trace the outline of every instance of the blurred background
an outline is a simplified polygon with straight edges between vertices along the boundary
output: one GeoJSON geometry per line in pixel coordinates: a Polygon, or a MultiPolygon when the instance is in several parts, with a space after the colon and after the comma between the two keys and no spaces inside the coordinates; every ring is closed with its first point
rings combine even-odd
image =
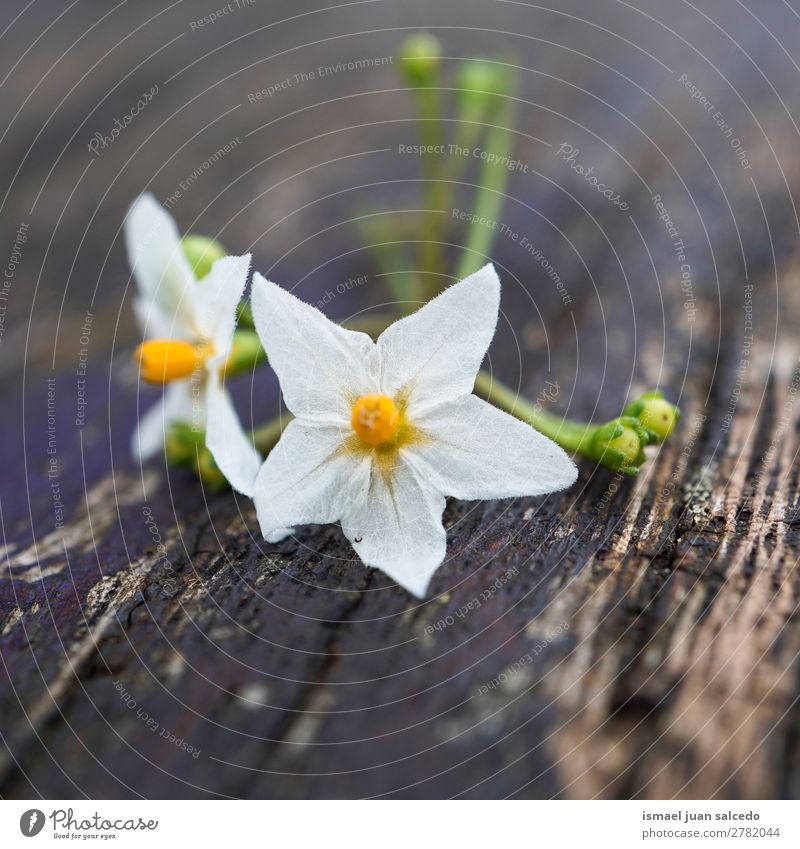
{"type": "MultiPolygon", "coordinates": [[[[727,508],[747,501],[768,516],[778,491],[794,504],[793,443],[766,477],[750,464],[795,431],[794,408],[781,425],[779,389],[792,384],[799,297],[796,272],[800,10],[794,0],[731,2],[444,0],[132,2],[5,0],[0,25],[0,238],[5,272],[0,291],[2,520],[6,562],[0,569],[3,795],[526,796],[790,795],[797,791],[796,632],[786,633],[796,588],[758,642],[747,625],[751,662],[715,689],[704,688],[714,651],[700,658],[671,643],[680,627],[700,629],[694,645],[718,645],[708,610],[736,560],[718,558],[720,528],[747,538],[748,529],[727,508]],[[445,132],[456,133],[454,75],[461,60],[485,57],[517,70],[513,160],[491,252],[503,283],[502,320],[490,356],[493,371],[534,400],[550,380],[560,386],[555,408],[576,417],[608,419],[644,388],[661,388],[687,411],[685,434],[659,463],[648,491],[587,466],[572,494],[514,507],[452,507],[452,551],[428,608],[415,605],[379,575],[369,580],[334,528],[315,532],[300,552],[262,553],[251,507],[230,495],[207,496],[188,472],[134,466],[127,449],[135,420],[158,394],[138,385],[129,356],[139,340],[121,228],[130,202],[149,190],[168,208],[182,230],[216,237],[233,253],[253,252],[255,268],[339,320],[385,305],[416,267],[414,222],[425,203],[422,161],[404,148],[421,143],[416,104],[396,51],[405,36],[420,29],[441,39],[445,132]],[[485,590],[488,550],[523,571],[463,626],[435,638],[425,630],[485,590]],[[474,692],[563,622],[570,623],[515,688],[475,703],[474,692]],[[358,218],[386,213],[407,251],[389,271],[376,262],[358,218]],[[146,576],[159,567],[154,531],[141,515],[148,503],[183,588],[176,602],[146,576]],[[772,696],[746,730],[720,707],[732,693],[772,696]],[[157,740],[119,695],[122,689],[166,731],[202,752],[157,740]],[[709,739],[699,717],[685,738],[675,730],[688,705],[715,718],[720,737],[709,739]],[[781,652],[763,680],[750,676],[762,649],[780,636],[781,652]],[[700,543],[685,533],[699,515],[714,526],[700,543]],[[692,515],[686,493],[718,492],[692,515]],[[765,786],[766,764],[782,764],[765,786]]],[[[455,276],[481,158],[470,156],[445,216],[444,275],[455,276]]],[[[234,387],[242,417],[256,425],[279,408],[277,382],[264,368],[234,387]]]]}

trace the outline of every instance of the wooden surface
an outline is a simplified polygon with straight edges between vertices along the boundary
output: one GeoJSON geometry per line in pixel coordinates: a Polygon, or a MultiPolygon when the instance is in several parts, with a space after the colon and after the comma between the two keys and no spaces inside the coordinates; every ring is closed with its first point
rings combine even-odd
{"type": "MultiPolygon", "coordinates": [[[[795,1],[621,3],[369,2],[344,5],[254,3],[203,29],[190,26],[218,3],[63,4],[52,1],[22,12],[0,40],[4,266],[21,223],[30,227],[2,305],[2,562],[0,569],[0,793],[5,797],[368,797],[796,797],[800,791],[798,507],[800,269],[797,218],[800,11],[795,1]],[[138,413],[155,395],[137,389],[128,358],[137,339],[119,227],[129,201],[147,187],[166,200],[200,167],[171,210],[183,229],[218,234],[233,251],[253,250],[256,267],[313,302],[350,277],[369,276],[325,306],[339,318],[387,301],[388,293],[350,221],[366,208],[419,209],[419,164],[396,148],[416,141],[412,105],[392,65],[320,76],[251,103],[247,96],[297,73],[366,57],[390,57],[407,28],[434,27],[449,57],[502,54],[521,68],[517,157],[529,167],[512,177],[501,221],[539,247],[568,290],[568,306],[544,267],[512,238],[499,237],[492,256],[503,278],[503,319],[489,357],[492,371],[534,399],[550,379],[560,384],[555,407],[576,416],[610,418],[634,393],[658,385],[685,409],[680,428],[637,480],[623,480],[582,460],[577,486],[551,498],[447,505],[448,557],[421,603],[357,560],[337,527],[308,528],[276,547],[262,543],[251,504],[228,493],[208,495],[188,473],[132,464],[126,447],[138,413]],[[630,207],[613,206],[556,154],[566,142],[630,207]],[[86,148],[95,132],[107,133],[154,84],[159,92],[98,157],[86,148]],[[683,288],[675,244],[652,196],[660,195],[683,243],[690,276],[683,288]],[[744,167],[719,121],[731,126],[750,167],[744,167]],[[201,165],[237,137],[240,141],[208,168],[201,165]]],[[[236,389],[242,414],[258,422],[278,408],[278,386],[265,369],[236,389]]],[[[3,4],[10,23],[23,2],[3,4]]]]}

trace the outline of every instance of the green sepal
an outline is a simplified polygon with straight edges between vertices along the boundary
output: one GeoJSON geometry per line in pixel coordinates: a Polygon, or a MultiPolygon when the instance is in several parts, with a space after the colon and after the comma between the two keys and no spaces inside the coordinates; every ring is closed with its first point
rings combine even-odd
{"type": "Polygon", "coordinates": [[[191,265],[196,278],[200,280],[209,273],[214,262],[219,259],[228,255],[224,247],[216,240],[197,234],[189,234],[180,239],[184,254],[191,265]]]}

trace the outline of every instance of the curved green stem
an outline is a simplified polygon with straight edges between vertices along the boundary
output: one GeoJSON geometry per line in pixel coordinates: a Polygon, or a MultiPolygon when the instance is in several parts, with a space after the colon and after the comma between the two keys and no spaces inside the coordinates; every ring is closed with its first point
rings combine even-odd
{"type": "MultiPolygon", "coordinates": [[[[481,267],[490,251],[496,235],[496,228],[479,223],[480,221],[497,222],[504,201],[504,197],[510,171],[505,167],[486,159],[483,164],[473,207],[473,218],[456,272],[456,279],[463,279],[481,267]]],[[[495,119],[497,123],[491,127],[486,140],[486,150],[501,157],[509,155],[511,148],[511,132],[510,128],[513,118],[513,100],[506,97],[495,119]]]]}

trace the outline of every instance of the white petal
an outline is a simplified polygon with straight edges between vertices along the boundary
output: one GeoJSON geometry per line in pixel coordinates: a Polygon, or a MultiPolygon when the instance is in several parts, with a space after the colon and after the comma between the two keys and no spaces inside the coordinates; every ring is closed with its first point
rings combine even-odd
{"type": "Polygon", "coordinates": [[[539,495],[564,489],[576,481],[577,467],[561,447],[526,424],[471,394],[443,407],[437,407],[414,422],[427,435],[428,439],[407,449],[408,460],[429,483],[443,494],[466,500],[539,495]]]}
{"type": "Polygon", "coordinates": [[[342,521],[343,531],[364,563],[380,569],[416,597],[424,596],[431,577],[442,562],[446,552],[446,535],[441,521],[446,499],[431,487],[420,482],[414,470],[405,462],[402,449],[396,467],[383,473],[377,466],[373,467],[367,495],[351,502],[342,521]]]}
{"type": "Polygon", "coordinates": [[[438,404],[466,395],[472,391],[474,380],[494,334],[498,318],[500,286],[494,267],[490,263],[471,276],[447,289],[415,313],[391,325],[376,342],[381,356],[381,390],[391,396],[408,394],[408,415],[415,416],[438,404]]]}
{"type": "Polygon", "coordinates": [[[196,321],[201,334],[213,344],[216,360],[221,361],[230,352],[236,321],[236,310],[246,287],[250,264],[250,254],[238,257],[226,256],[214,262],[210,271],[197,285],[197,304],[196,321]]]}
{"type": "Polygon", "coordinates": [[[189,381],[180,381],[168,385],[161,397],[152,408],[140,417],[138,425],[132,437],[131,450],[134,459],[141,461],[147,460],[159,452],[163,446],[167,427],[171,422],[180,420],[190,422],[193,413],[192,396],[189,381]]]}
{"type": "Polygon", "coordinates": [[[206,445],[220,470],[234,489],[248,496],[252,495],[261,460],[259,455],[243,429],[230,397],[217,375],[209,375],[206,388],[206,445]]]}
{"type": "MultiPolygon", "coordinates": [[[[138,285],[140,303],[136,314],[173,329],[169,336],[188,338],[194,333],[195,292],[196,280],[181,246],[179,233],[173,219],[150,194],[144,194],[133,203],[125,220],[124,231],[129,263],[138,285]]],[[[149,323],[141,328],[148,336],[152,336],[153,327],[149,323]]]]}
{"type": "Polygon", "coordinates": [[[367,488],[369,477],[369,457],[365,455],[352,455],[345,447],[342,431],[336,426],[308,426],[294,419],[287,426],[278,443],[268,455],[256,479],[253,495],[262,532],[267,541],[275,541],[286,536],[288,527],[295,525],[337,522],[341,518],[349,502],[362,499],[367,488]]]}
{"type": "Polygon", "coordinates": [[[368,335],[346,330],[326,318],[321,312],[255,273],[253,281],[252,304],[255,324],[271,365],[278,376],[286,405],[295,416],[321,424],[349,426],[352,405],[359,396],[377,390],[377,348],[368,335]]]}

